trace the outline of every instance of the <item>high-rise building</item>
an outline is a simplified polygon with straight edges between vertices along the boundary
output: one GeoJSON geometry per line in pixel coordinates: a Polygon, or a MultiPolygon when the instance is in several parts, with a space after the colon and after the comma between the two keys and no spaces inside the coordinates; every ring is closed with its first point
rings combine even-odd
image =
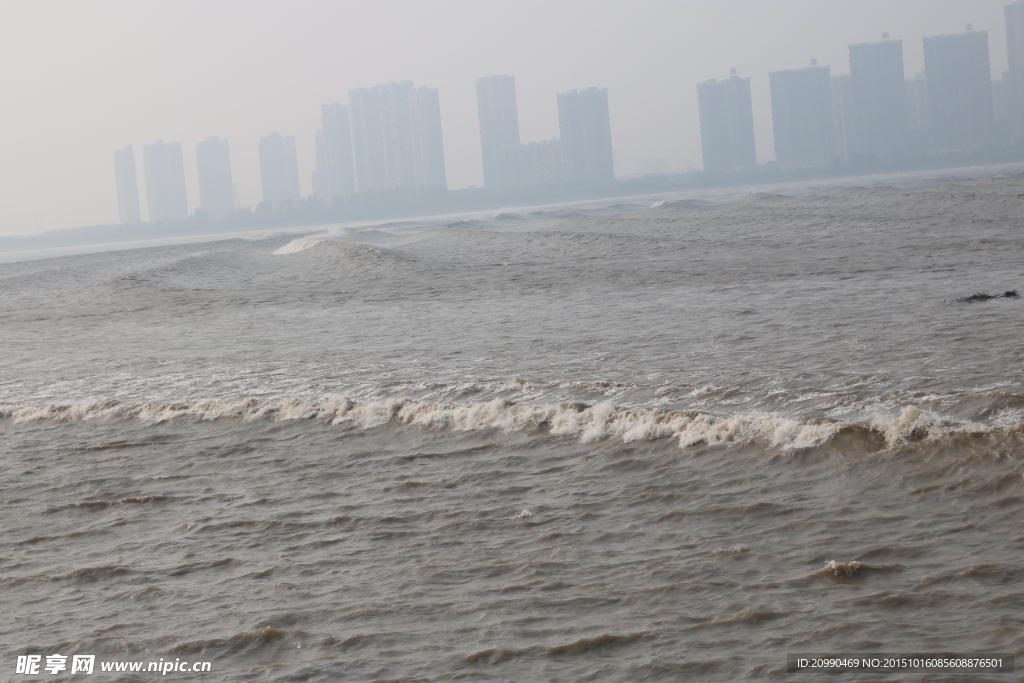
{"type": "Polygon", "coordinates": [[[135,224],[141,221],[138,187],[134,151],[132,145],[128,145],[123,149],[114,151],[114,164],[115,180],[118,204],[119,219],[122,224],[135,224]]]}
{"type": "Polygon", "coordinates": [[[446,184],[438,90],[424,87],[416,88],[410,81],[349,91],[356,188],[361,192],[393,190],[427,193],[446,190],[446,184]]]}
{"type": "Polygon", "coordinates": [[[704,170],[708,172],[723,172],[754,169],[756,165],[752,104],[749,78],[740,78],[733,73],[728,80],[719,81],[712,79],[697,85],[698,101],[704,170]]]}
{"type": "Polygon", "coordinates": [[[261,180],[263,199],[276,207],[286,200],[299,201],[300,193],[296,146],[294,136],[284,137],[275,132],[259,140],[259,153],[261,180]]]}
{"type": "Polygon", "coordinates": [[[197,144],[196,155],[200,200],[200,206],[211,220],[222,220],[235,210],[233,183],[228,142],[215,137],[211,137],[197,144]]]}
{"type": "Polygon", "coordinates": [[[614,170],[607,89],[591,87],[584,90],[571,90],[557,95],[560,136],[563,158],[563,166],[566,182],[582,184],[606,183],[614,180],[614,170]]]}
{"type": "Polygon", "coordinates": [[[831,78],[831,86],[833,121],[835,153],[839,159],[844,160],[849,158],[852,134],[851,127],[852,109],[850,76],[845,74],[831,78]]]}
{"type": "Polygon", "coordinates": [[[992,144],[993,124],[991,81],[987,31],[969,31],[965,33],[924,38],[924,50],[929,112],[929,138],[932,148],[938,150],[953,150],[983,147],[992,144]]]}
{"type": "Polygon", "coordinates": [[[515,152],[509,151],[520,146],[520,136],[518,120],[515,80],[511,74],[477,78],[476,86],[482,157],[485,187],[500,188],[519,184],[514,164],[515,152]]]}
{"type": "Polygon", "coordinates": [[[1006,104],[1012,129],[1012,133],[1015,138],[1024,139],[1024,0],[1020,0],[1005,6],[1004,11],[1007,37],[1008,71],[1004,79],[1006,104]]]}
{"type": "Polygon", "coordinates": [[[170,220],[185,220],[188,216],[182,148],[180,142],[166,143],[159,141],[144,147],[143,156],[149,218],[151,222],[170,220]]]}
{"type": "Polygon", "coordinates": [[[890,157],[899,153],[905,142],[907,126],[905,79],[902,41],[885,39],[879,42],[849,45],[850,70],[850,114],[850,153],[858,155],[890,157]]]}
{"type": "Polygon", "coordinates": [[[316,169],[314,173],[313,193],[328,201],[338,197],[346,197],[352,194],[355,189],[349,110],[348,106],[333,103],[322,105],[322,128],[316,135],[316,169]]]}
{"type": "Polygon", "coordinates": [[[830,70],[828,66],[812,66],[807,68],[769,72],[776,161],[781,165],[810,165],[827,163],[835,157],[835,150],[830,70]]]}

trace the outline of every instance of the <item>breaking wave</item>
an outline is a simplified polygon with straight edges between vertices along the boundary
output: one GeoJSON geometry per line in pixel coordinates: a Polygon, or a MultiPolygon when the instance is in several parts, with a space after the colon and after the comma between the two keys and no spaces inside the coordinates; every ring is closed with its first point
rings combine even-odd
{"type": "Polygon", "coordinates": [[[835,578],[850,578],[870,572],[883,572],[898,571],[904,568],[899,564],[888,564],[872,565],[859,561],[855,560],[847,562],[830,560],[819,570],[815,572],[815,576],[827,576],[835,578]]]}
{"type": "Polygon", "coordinates": [[[294,253],[308,249],[315,246],[325,239],[322,237],[307,237],[309,236],[295,239],[274,251],[273,255],[284,255],[294,253]]]}
{"type": "Polygon", "coordinates": [[[235,401],[208,399],[192,403],[134,403],[106,400],[35,404],[31,403],[0,404],[0,419],[21,422],[37,421],[134,420],[156,422],[183,419],[214,420],[226,419],[287,421],[294,420],[316,420],[365,429],[396,423],[430,430],[532,432],[576,438],[585,443],[617,438],[625,443],[675,439],[682,448],[702,444],[713,446],[743,443],[757,443],[783,450],[807,449],[823,444],[845,430],[883,439],[887,447],[895,447],[914,441],[932,441],[956,436],[1019,431],[1021,426],[989,425],[945,417],[913,406],[904,407],[897,416],[868,415],[864,422],[846,423],[822,419],[801,419],[769,412],[756,411],[727,415],[638,407],[619,407],[607,401],[596,403],[518,404],[502,399],[463,404],[419,401],[404,397],[358,402],[343,396],[304,401],[298,399],[264,400],[253,398],[235,401]]]}

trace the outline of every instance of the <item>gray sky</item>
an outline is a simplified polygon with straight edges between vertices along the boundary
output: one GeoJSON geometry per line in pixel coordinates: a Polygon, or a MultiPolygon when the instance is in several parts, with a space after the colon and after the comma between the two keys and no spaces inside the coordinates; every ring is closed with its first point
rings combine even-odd
{"type": "Polygon", "coordinates": [[[261,199],[256,140],[273,131],[297,137],[302,194],[308,194],[320,104],[347,100],[347,90],[402,79],[439,89],[449,188],[482,184],[474,79],[505,72],[516,76],[523,141],[557,136],[556,92],[591,86],[608,87],[617,174],[633,174],[639,161],[666,157],[674,169],[702,165],[695,83],[728,76],[730,66],[752,80],[759,162],[773,159],[767,71],[806,66],[813,57],[837,74],[848,73],[847,44],[877,40],[883,31],[903,40],[907,77],[923,69],[922,36],[961,32],[968,23],[989,33],[993,76],[999,78],[1006,65],[1003,0],[368,0],[361,2],[222,0],[93,0],[88,1],[0,0],[0,136],[0,236],[117,221],[112,151],[127,144],[135,144],[143,209],[141,147],[158,139],[183,142],[190,210],[198,206],[195,143],[213,134],[228,139],[240,204],[253,205],[261,199]]]}

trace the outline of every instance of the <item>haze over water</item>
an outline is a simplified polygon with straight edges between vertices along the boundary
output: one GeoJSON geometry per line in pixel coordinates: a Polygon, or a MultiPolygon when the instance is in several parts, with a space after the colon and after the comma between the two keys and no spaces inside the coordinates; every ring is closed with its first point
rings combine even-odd
{"type": "MultiPolygon", "coordinates": [[[[0,263],[0,491],[0,583],[7,618],[0,628],[4,667],[20,654],[95,654],[103,660],[211,660],[209,680],[230,681],[649,681],[786,679],[786,652],[1023,652],[1020,507],[1024,490],[1021,298],[962,301],[971,294],[1021,289],[1024,174],[1017,167],[997,176],[979,171],[926,179],[878,181],[516,211],[456,222],[418,221],[0,263]]],[[[962,675],[906,674],[876,680],[962,681],[962,675]]]]}

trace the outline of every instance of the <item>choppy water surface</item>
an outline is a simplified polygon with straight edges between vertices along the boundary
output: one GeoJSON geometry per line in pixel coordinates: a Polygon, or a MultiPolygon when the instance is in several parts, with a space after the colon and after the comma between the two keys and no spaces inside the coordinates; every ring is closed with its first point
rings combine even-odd
{"type": "MultiPolygon", "coordinates": [[[[0,626],[4,677],[19,654],[96,654],[102,659],[212,661],[211,681],[649,681],[785,679],[786,652],[993,651],[1024,655],[1022,298],[961,301],[973,293],[1024,290],[1024,177],[1011,175],[859,187],[828,187],[541,211],[511,211],[460,222],[417,222],[100,253],[0,264],[0,589],[6,618],[0,626]]],[[[954,681],[963,676],[907,674],[872,679],[954,681]]]]}

